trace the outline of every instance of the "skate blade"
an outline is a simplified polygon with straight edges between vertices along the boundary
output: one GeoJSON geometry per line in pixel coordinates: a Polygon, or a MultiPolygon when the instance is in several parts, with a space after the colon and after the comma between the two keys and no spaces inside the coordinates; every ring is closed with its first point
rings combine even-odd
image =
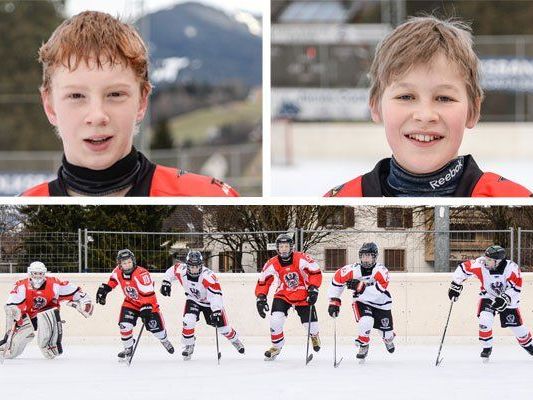
{"type": "Polygon", "coordinates": [[[486,364],[487,363],[489,362],[489,358],[487,357],[482,357],[482,362],[486,364]]]}
{"type": "Polygon", "coordinates": [[[191,359],[191,355],[187,356],[183,356],[183,360],[185,361],[189,361],[191,359]]]}
{"type": "Polygon", "coordinates": [[[362,359],[358,359],[358,362],[360,365],[365,364],[366,359],[364,358],[362,359]]]}
{"type": "Polygon", "coordinates": [[[266,356],[264,358],[265,361],[274,361],[276,359],[278,355],[274,355],[270,357],[266,356]]]}

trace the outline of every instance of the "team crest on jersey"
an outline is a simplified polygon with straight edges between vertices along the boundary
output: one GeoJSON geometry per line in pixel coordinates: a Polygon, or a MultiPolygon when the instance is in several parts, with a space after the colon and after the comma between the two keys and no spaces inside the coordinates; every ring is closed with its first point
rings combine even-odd
{"type": "Polygon", "coordinates": [[[137,290],[133,287],[129,286],[126,286],[125,289],[127,296],[134,300],[137,300],[139,297],[137,290]]]}
{"type": "Polygon", "coordinates": [[[497,281],[490,284],[491,288],[495,293],[499,294],[503,292],[504,290],[504,286],[502,282],[501,281],[497,281]]]}
{"type": "Polygon", "coordinates": [[[299,284],[299,281],[298,274],[294,272],[288,272],[284,277],[285,282],[288,288],[293,289],[297,288],[299,284]]]}
{"type": "Polygon", "coordinates": [[[157,321],[153,319],[148,322],[148,326],[150,329],[154,329],[157,328],[157,321]]]}
{"type": "Polygon", "coordinates": [[[515,316],[512,314],[510,314],[506,316],[506,319],[507,323],[511,324],[515,324],[516,323],[515,316]]]}
{"type": "Polygon", "coordinates": [[[46,306],[47,302],[45,298],[38,296],[40,297],[35,297],[33,300],[33,308],[37,310],[38,310],[46,306]]]}
{"type": "Polygon", "coordinates": [[[195,297],[198,299],[200,299],[201,298],[200,291],[197,289],[193,287],[192,288],[191,286],[190,291],[193,295],[195,297]]]}

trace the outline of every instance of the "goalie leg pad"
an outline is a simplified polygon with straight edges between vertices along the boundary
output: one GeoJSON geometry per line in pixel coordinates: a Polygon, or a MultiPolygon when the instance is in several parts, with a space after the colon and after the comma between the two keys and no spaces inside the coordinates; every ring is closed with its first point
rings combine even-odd
{"type": "Polygon", "coordinates": [[[20,355],[24,350],[26,346],[35,336],[34,332],[34,328],[28,316],[26,315],[21,322],[21,323],[16,326],[13,333],[10,331],[6,333],[6,342],[0,346],[0,351],[4,352],[4,359],[11,359],[16,357],[20,355]]]}
{"type": "Polygon", "coordinates": [[[38,344],[44,356],[50,360],[63,353],[62,344],[62,323],[58,308],[54,308],[42,312],[37,315],[38,325],[38,344]]]}

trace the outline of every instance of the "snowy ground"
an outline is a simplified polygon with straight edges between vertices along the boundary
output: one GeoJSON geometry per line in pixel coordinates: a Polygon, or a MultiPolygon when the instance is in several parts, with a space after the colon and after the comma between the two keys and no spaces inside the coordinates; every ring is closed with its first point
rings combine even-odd
{"type": "Polygon", "coordinates": [[[34,342],[30,344],[22,356],[14,360],[7,360],[0,367],[1,399],[48,399],[67,398],[96,400],[101,399],[249,399],[253,400],[312,399],[444,399],[475,399],[530,398],[533,388],[533,358],[516,344],[496,343],[490,363],[482,364],[479,357],[479,345],[445,343],[443,351],[444,360],[440,367],[434,367],[438,344],[415,345],[398,343],[397,350],[392,356],[386,352],[381,342],[373,340],[367,362],[363,365],[356,363],[354,346],[348,344],[348,337],[338,349],[338,355],[345,357],[338,368],[333,368],[333,347],[327,342],[310,364],[305,366],[305,338],[291,338],[276,361],[267,363],[263,359],[263,353],[269,344],[260,340],[249,340],[245,355],[239,354],[221,337],[222,355],[221,364],[217,366],[214,342],[200,342],[191,361],[183,362],[178,352],[169,356],[158,343],[149,338],[143,337],[131,366],[117,363],[115,356],[120,347],[118,339],[109,339],[97,345],[65,343],[65,354],[54,360],[44,360],[34,342]]]}
{"type": "MultiPolygon", "coordinates": [[[[273,196],[305,196],[322,197],[326,192],[334,187],[372,170],[378,160],[333,161],[324,161],[314,159],[310,161],[297,161],[294,166],[279,166],[273,165],[271,169],[271,187],[273,196]]],[[[533,174],[531,174],[531,162],[525,162],[509,160],[497,160],[491,163],[486,162],[479,166],[484,171],[494,172],[533,190],[533,174]]]]}

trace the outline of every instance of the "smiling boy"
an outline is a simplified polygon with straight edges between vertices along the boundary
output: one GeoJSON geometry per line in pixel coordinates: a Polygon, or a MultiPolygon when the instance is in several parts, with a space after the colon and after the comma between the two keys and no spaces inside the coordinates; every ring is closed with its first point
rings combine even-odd
{"type": "Polygon", "coordinates": [[[133,138],[148,108],[148,99],[152,89],[148,76],[148,53],[143,41],[133,27],[105,13],[86,11],[63,22],[39,51],[39,60],[43,66],[43,81],[40,91],[44,109],[49,121],[54,127],[63,145],[64,155],[57,179],[36,186],[24,192],[22,196],[238,196],[237,192],[228,185],[210,177],[193,174],[177,169],[154,164],[133,147],[133,138]]]}
{"type": "Polygon", "coordinates": [[[457,156],[465,128],[473,128],[479,120],[483,92],[480,84],[479,61],[472,47],[472,38],[467,26],[457,21],[445,21],[432,17],[415,17],[395,28],[379,45],[369,73],[371,84],[369,103],[372,121],[384,124],[387,140],[392,152],[392,157],[380,160],[373,170],[329,191],[326,197],[374,197],[389,196],[398,197],[443,196],[466,197],[526,197],[532,195],[529,190],[494,173],[482,172],[471,155],[457,156]]]}

